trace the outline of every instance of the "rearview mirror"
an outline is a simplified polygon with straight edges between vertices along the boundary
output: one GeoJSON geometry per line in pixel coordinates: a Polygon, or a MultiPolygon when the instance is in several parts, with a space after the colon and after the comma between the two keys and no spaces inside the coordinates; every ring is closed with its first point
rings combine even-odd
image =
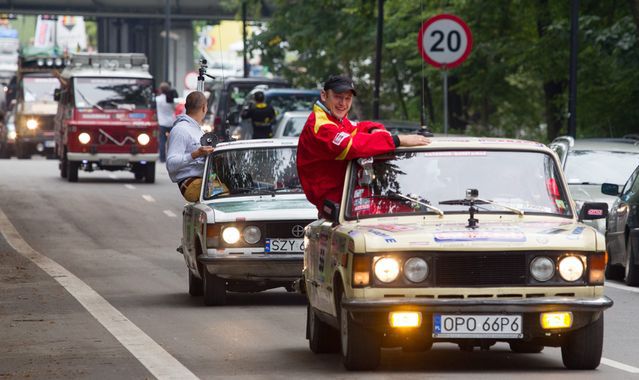
{"type": "Polygon", "coordinates": [[[59,101],[60,99],[61,94],[61,90],[58,88],[54,90],[54,92],[53,97],[54,101],[59,101]]]}
{"type": "Polygon", "coordinates": [[[323,213],[326,217],[327,220],[331,221],[333,225],[339,224],[339,219],[340,207],[338,203],[333,202],[329,200],[324,200],[323,209],[323,213]]]}
{"type": "Polygon", "coordinates": [[[603,202],[585,202],[582,207],[579,213],[579,221],[585,220],[589,220],[602,219],[608,217],[608,207],[607,203],[603,202]]]}
{"type": "Polygon", "coordinates": [[[601,192],[604,194],[609,195],[616,196],[620,195],[620,192],[619,185],[615,184],[607,183],[603,183],[601,186],[601,192]]]}

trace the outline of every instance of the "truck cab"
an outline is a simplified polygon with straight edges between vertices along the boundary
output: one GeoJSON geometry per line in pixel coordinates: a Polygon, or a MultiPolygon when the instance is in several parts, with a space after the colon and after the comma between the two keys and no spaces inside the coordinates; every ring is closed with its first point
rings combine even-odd
{"type": "Polygon", "coordinates": [[[110,171],[125,170],[133,172],[135,179],[151,183],[155,182],[155,163],[158,158],[158,144],[157,139],[158,127],[154,96],[154,80],[149,72],[146,55],[137,53],[118,54],[112,53],[77,53],[70,58],[70,65],[58,76],[62,85],[55,95],[58,105],[55,121],[55,138],[56,154],[59,159],[60,176],[71,182],[78,182],[78,171],[106,170],[110,171]]]}

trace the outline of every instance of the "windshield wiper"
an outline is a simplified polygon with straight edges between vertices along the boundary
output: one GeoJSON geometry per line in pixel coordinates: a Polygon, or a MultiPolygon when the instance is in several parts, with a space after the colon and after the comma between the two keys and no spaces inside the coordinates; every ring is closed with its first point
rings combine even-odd
{"type": "Polygon", "coordinates": [[[93,103],[87,99],[85,95],[78,89],[76,89],[76,91],[82,98],[87,103],[94,108],[96,108],[102,112],[104,112],[104,109],[98,105],[93,103]]]}
{"type": "Polygon", "coordinates": [[[392,191],[388,191],[385,195],[381,195],[377,197],[384,197],[394,199],[406,200],[416,204],[418,204],[434,211],[440,216],[444,216],[444,212],[440,209],[427,203],[424,199],[419,198],[415,196],[413,197],[406,196],[402,194],[392,191]]]}
{"type": "MultiPolygon", "coordinates": [[[[521,216],[524,216],[524,211],[519,209],[489,200],[478,198],[474,198],[474,205],[483,205],[488,204],[504,208],[509,210],[521,216]]],[[[439,204],[451,205],[471,206],[470,200],[466,199],[456,199],[454,200],[440,201],[439,204]]]]}

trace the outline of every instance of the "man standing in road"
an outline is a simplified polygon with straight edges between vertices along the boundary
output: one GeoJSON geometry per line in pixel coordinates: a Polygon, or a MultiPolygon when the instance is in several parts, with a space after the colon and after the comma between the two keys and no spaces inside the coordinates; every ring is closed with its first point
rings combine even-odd
{"type": "Polygon", "coordinates": [[[275,118],[275,111],[273,107],[265,102],[265,94],[261,91],[254,92],[254,98],[255,102],[246,109],[242,111],[242,118],[250,118],[253,129],[253,139],[269,138],[272,137],[272,124],[275,118]]]}
{"type": "Polygon", "coordinates": [[[306,122],[299,139],[297,155],[297,168],[301,184],[308,200],[317,207],[321,217],[325,215],[323,208],[323,201],[328,200],[338,203],[341,201],[344,179],[348,160],[373,156],[393,151],[396,147],[428,145],[431,141],[422,135],[411,135],[393,136],[379,123],[364,120],[353,125],[347,116],[352,104],[353,96],[357,96],[353,81],[345,76],[337,75],[329,78],[324,84],[320,96],[306,122]]]}
{"type": "Polygon", "coordinates": [[[169,100],[171,89],[169,83],[166,82],[162,82],[159,87],[160,94],[156,98],[157,117],[160,130],[158,135],[159,149],[159,158],[160,162],[166,162],[166,142],[174,121],[174,116],[175,104],[172,97],[169,100]]]}
{"type": "Polygon", "coordinates": [[[200,192],[206,156],[215,149],[210,146],[202,146],[199,141],[204,133],[200,126],[207,112],[207,103],[204,94],[196,91],[189,94],[186,99],[185,108],[186,113],[177,117],[169,136],[166,166],[170,177],[173,182],[178,184],[181,193],[187,201],[194,202],[198,200],[200,192]]]}

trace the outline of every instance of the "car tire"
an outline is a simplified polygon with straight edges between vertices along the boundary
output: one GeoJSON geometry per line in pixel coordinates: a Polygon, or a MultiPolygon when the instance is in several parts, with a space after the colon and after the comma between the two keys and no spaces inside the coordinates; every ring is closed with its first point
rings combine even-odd
{"type": "Polygon", "coordinates": [[[605,271],[605,278],[609,280],[613,280],[622,281],[624,278],[624,267],[620,265],[610,264],[609,260],[606,264],[605,271]]]}
{"type": "Polygon", "coordinates": [[[191,269],[187,268],[188,273],[189,289],[189,294],[195,297],[204,295],[203,294],[203,281],[201,278],[197,278],[192,272],[191,269]]]}
{"type": "Polygon", "coordinates": [[[625,283],[630,286],[639,286],[639,265],[635,264],[637,252],[636,252],[632,243],[632,239],[629,238],[626,246],[627,248],[627,258],[625,268],[625,283]]]}
{"type": "Polygon", "coordinates": [[[565,341],[561,348],[562,358],[565,367],[569,369],[580,370],[591,370],[598,367],[601,360],[603,343],[604,321],[603,312],[596,321],[578,330],[572,332],[567,336],[565,341]]]}
{"type": "Polygon", "coordinates": [[[144,168],[144,172],[145,182],[148,183],[154,183],[155,181],[155,162],[149,162],[142,168],[144,168]]]}
{"type": "Polygon", "coordinates": [[[510,350],[516,353],[539,353],[544,350],[544,345],[535,344],[528,342],[522,342],[516,341],[518,342],[509,342],[510,350]]]}
{"type": "MultiPolygon", "coordinates": [[[[340,338],[342,358],[343,364],[346,369],[355,371],[368,370],[374,370],[379,366],[381,355],[380,349],[381,343],[381,335],[360,325],[355,322],[350,314],[340,306],[338,316],[340,320],[340,338]]],[[[340,300],[344,300],[344,294],[340,300]]]]}
{"type": "Polygon", "coordinates": [[[316,313],[310,305],[307,305],[307,324],[306,328],[307,334],[307,338],[309,341],[309,347],[313,353],[318,354],[339,352],[340,346],[340,340],[338,331],[318,318],[316,313]]]}
{"type": "Polygon", "coordinates": [[[20,143],[16,143],[16,157],[19,159],[30,159],[31,157],[31,153],[28,147],[20,143]]]}
{"type": "Polygon", "coordinates": [[[78,182],[78,174],[80,163],[79,161],[71,161],[67,159],[66,161],[66,165],[67,177],[68,182],[78,182]]]}
{"type": "Polygon", "coordinates": [[[226,281],[223,279],[213,274],[211,274],[205,269],[203,269],[203,288],[204,304],[207,306],[220,306],[226,304],[226,281]]]}
{"type": "Polygon", "coordinates": [[[68,174],[67,169],[67,161],[66,152],[62,159],[60,159],[59,166],[60,174],[61,178],[67,178],[68,174]]]}

